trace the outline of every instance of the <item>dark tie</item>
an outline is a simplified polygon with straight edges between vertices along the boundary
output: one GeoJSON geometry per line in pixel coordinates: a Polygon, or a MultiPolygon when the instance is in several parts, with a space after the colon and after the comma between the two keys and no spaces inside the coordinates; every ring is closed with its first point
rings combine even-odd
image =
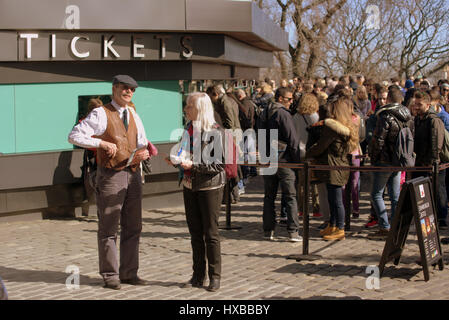
{"type": "Polygon", "coordinates": [[[128,128],[128,121],[127,110],[126,108],[123,112],[123,121],[125,128],[126,132],[128,128]]]}

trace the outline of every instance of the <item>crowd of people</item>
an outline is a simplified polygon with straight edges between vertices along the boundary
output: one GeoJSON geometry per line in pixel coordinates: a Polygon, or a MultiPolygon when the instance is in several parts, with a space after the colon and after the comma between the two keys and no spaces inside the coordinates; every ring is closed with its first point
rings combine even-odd
{"type": "MultiPolygon", "coordinates": [[[[296,77],[291,80],[282,79],[278,88],[273,80],[266,79],[244,93],[242,89],[222,91],[221,95],[233,99],[239,106],[234,106],[235,114],[240,113],[240,119],[252,119],[252,126],[256,131],[260,129],[277,129],[279,137],[279,163],[301,163],[307,160],[314,164],[334,166],[357,166],[370,164],[379,167],[432,166],[435,161],[442,163],[447,161],[441,156],[444,140],[445,130],[449,130],[449,114],[445,111],[449,106],[449,80],[439,80],[433,87],[427,78],[408,79],[403,81],[397,78],[376,82],[361,75],[355,76],[329,77],[306,80],[296,77]],[[409,154],[399,154],[397,141],[404,128],[408,128],[408,138],[412,145],[406,150],[409,154]],[[245,103],[240,103],[242,95],[246,98],[245,103]],[[408,162],[403,159],[409,157],[408,162]]],[[[359,218],[360,172],[342,170],[314,171],[311,189],[313,217],[323,217],[320,233],[325,240],[341,240],[345,238],[344,228],[345,206],[344,188],[350,188],[352,217],[359,218]]],[[[304,179],[302,171],[283,166],[274,175],[264,175],[263,227],[265,239],[273,239],[276,224],[287,226],[290,241],[302,241],[299,232],[299,220],[304,210],[304,179]],[[279,185],[281,190],[281,208],[278,223],[274,204],[279,185]]],[[[362,183],[369,183],[371,212],[365,228],[379,228],[369,235],[369,239],[386,239],[399,197],[401,184],[406,180],[406,172],[384,170],[386,172],[373,172],[371,179],[362,183]],[[386,188],[391,204],[391,213],[387,212],[384,200],[386,188]]],[[[439,189],[436,194],[439,228],[447,229],[447,200],[449,192],[446,169],[439,172],[439,189]]],[[[244,192],[244,186],[248,178],[249,167],[244,167],[240,193],[244,192]]],[[[415,172],[409,178],[431,174],[415,172]]],[[[219,104],[215,103],[215,110],[225,110],[219,104]]]]}
{"type": "MultiPolygon", "coordinates": [[[[232,202],[237,203],[250,178],[258,174],[255,166],[241,165],[235,174],[221,150],[230,145],[224,129],[260,132],[266,129],[267,135],[265,141],[245,136],[244,160],[248,162],[250,155],[248,151],[258,143],[258,150],[277,153],[277,171],[264,175],[263,225],[264,239],[274,240],[276,225],[286,226],[291,242],[303,241],[300,235],[300,219],[309,200],[305,201],[303,172],[288,165],[309,161],[314,164],[333,166],[358,166],[370,164],[380,167],[432,166],[436,162],[449,162],[449,154],[442,153],[445,141],[445,130],[449,130],[449,114],[445,111],[448,107],[449,81],[441,79],[435,87],[425,79],[407,79],[403,85],[398,79],[378,83],[360,76],[352,77],[344,76],[340,78],[282,80],[278,89],[270,78],[252,88],[225,88],[221,85],[210,86],[203,92],[195,92],[188,95],[184,109],[186,125],[180,142],[164,160],[179,170],[179,182],[182,186],[187,224],[191,237],[193,274],[184,287],[203,287],[206,276],[210,279],[207,290],[214,292],[220,288],[221,270],[221,254],[218,223],[224,188],[227,183],[232,189],[232,202]],[[275,202],[279,187],[282,195],[279,217],[275,210],[275,202]],[[199,150],[201,155],[210,155],[209,160],[195,158],[195,150],[199,150]],[[398,148],[398,138],[410,143],[398,148]],[[276,140],[269,135],[276,131],[276,140]]],[[[104,105],[100,101],[93,105],[89,114],[76,125],[69,134],[69,142],[95,152],[96,170],[91,186],[95,190],[99,222],[98,236],[99,268],[107,288],[119,290],[122,283],[133,285],[149,285],[137,275],[139,263],[139,241],[142,228],[142,176],[139,167],[158,152],[146,137],[145,129],[131,100],[139,84],[128,75],[118,75],[112,80],[112,102],[104,105]],[[120,256],[118,255],[117,238],[119,225],[121,227],[120,256]]],[[[312,177],[312,211],[314,217],[323,218],[320,233],[324,240],[344,240],[345,209],[344,188],[350,188],[353,217],[359,217],[360,173],[337,169],[314,171],[312,177]]],[[[404,171],[373,172],[370,182],[371,215],[366,228],[379,227],[370,237],[384,239],[388,233],[399,195],[401,183],[407,178],[404,171]],[[391,215],[387,212],[384,200],[385,186],[391,201],[391,215]]],[[[447,205],[446,172],[442,169],[439,173],[439,188],[436,196],[438,207],[438,226],[446,229],[447,205]]]]}

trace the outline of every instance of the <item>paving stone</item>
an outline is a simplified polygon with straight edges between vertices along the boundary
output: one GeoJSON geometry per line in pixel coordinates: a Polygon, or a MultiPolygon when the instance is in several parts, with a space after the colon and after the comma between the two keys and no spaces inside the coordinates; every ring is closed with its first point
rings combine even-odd
{"type": "MultiPolygon", "coordinates": [[[[150,281],[151,285],[147,287],[124,286],[118,291],[103,288],[103,282],[98,272],[97,234],[97,223],[95,218],[74,220],[54,221],[50,220],[0,223],[0,258],[0,276],[4,280],[10,299],[17,300],[41,299],[68,300],[138,299],[149,300],[191,300],[290,299],[425,299],[449,299],[449,291],[446,284],[449,279],[449,268],[442,270],[431,270],[431,280],[424,283],[422,270],[414,262],[419,256],[419,249],[416,243],[416,233],[410,232],[399,266],[388,264],[384,275],[380,280],[381,290],[367,290],[366,283],[368,276],[365,272],[367,266],[379,264],[384,242],[365,239],[368,232],[363,225],[368,219],[369,209],[368,193],[362,192],[361,218],[351,221],[351,231],[346,240],[333,243],[323,241],[315,228],[322,223],[321,219],[311,219],[311,238],[309,244],[309,252],[321,255],[320,261],[298,261],[285,259],[290,255],[302,254],[302,245],[288,242],[286,228],[278,227],[275,232],[276,241],[263,240],[262,223],[263,183],[259,176],[248,187],[239,204],[232,207],[232,223],[243,228],[239,230],[220,230],[222,245],[222,287],[217,293],[210,293],[204,289],[183,289],[179,287],[190,278],[192,271],[192,256],[189,237],[183,208],[170,208],[143,212],[143,233],[141,239],[139,276],[150,281]],[[64,284],[69,274],[64,271],[68,265],[76,265],[80,270],[81,289],[76,291],[67,290],[64,284]]],[[[224,213],[220,218],[220,224],[225,223],[224,213]]],[[[449,237],[449,230],[441,234],[449,237]]],[[[277,211],[281,204],[277,200],[277,211]]]]}

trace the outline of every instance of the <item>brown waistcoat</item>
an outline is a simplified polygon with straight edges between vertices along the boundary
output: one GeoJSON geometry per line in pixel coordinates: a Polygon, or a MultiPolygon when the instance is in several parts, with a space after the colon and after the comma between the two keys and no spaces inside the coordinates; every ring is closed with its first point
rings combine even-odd
{"type": "MultiPolygon", "coordinates": [[[[132,112],[128,109],[128,129],[126,132],[122,119],[120,119],[119,113],[112,104],[108,104],[103,107],[106,113],[107,119],[107,127],[105,131],[102,135],[97,137],[105,141],[116,144],[117,148],[117,152],[114,158],[110,158],[104,149],[98,148],[97,157],[98,164],[103,167],[113,169],[119,171],[124,169],[129,158],[132,152],[137,146],[137,129],[132,112]]],[[[131,167],[132,172],[137,170],[138,164],[131,167]]]]}

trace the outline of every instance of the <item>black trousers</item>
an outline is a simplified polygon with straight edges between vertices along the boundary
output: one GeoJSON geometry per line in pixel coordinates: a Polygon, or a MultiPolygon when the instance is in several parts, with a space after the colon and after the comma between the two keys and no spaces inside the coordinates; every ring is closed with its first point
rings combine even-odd
{"type": "Polygon", "coordinates": [[[206,257],[207,255],[208,273],[209,279],[220,279],[221,275],[221,251],[218,224],[219,215],[221,206],[221,202],[223,195],[223,187],[218,189],[201,191],[193,191],[184,187],[184,202],[186,214],[186,218],[191,238],[193,262],[193,277],[201,281],[204,280],[206,273],[206,257]]]}

